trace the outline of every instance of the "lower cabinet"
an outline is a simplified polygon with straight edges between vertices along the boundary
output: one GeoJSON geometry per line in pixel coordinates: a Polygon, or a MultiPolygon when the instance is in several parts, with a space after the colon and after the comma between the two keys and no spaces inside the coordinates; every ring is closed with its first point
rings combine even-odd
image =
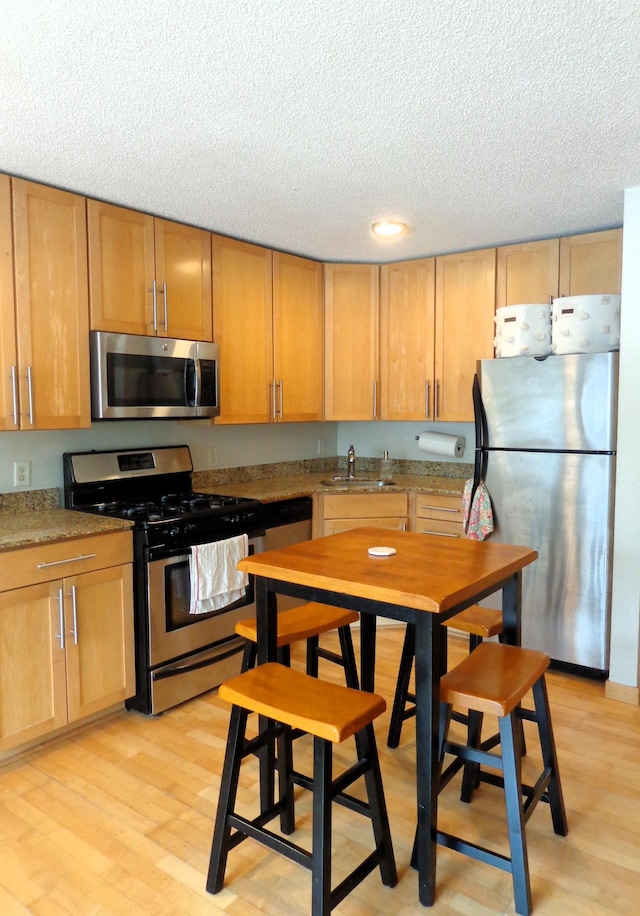
{"type": "Polygon", "coordinates": [[[381,494],[361,493],[359,494],[317,494],[314,509],[314,537],[332,534],[358,527],[376,527],[406,531],[408,519],[408,497],[406,493],[391,493],[381,494]]]}
{"type": "Polygon", "coordinates": [[[455,538],[463,537],[463,520],[462,497],[458,496],[427,494],[418,492],[412,495],[412,530],[418,533],[432,534],[455,538]]]}
{"type": "Polygon", "coordinates": [[[34,568],[33,579],[45,580],[0,592],[0,752],[12,749],[121,703],[135,692],[131,533],[117,533],[0,554],[3,585],[26,579],[29,569],[34,568]],[[54,579],[62,567],[78,573],[54,579]]]}

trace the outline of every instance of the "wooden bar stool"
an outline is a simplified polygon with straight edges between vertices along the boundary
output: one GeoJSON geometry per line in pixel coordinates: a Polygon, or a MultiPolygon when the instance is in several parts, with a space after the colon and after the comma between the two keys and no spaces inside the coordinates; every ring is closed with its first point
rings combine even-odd
{"type": "Polygon", "coordinates": [[[384,699],[377,695],[325,682],[277,663],[268,663],[241,674],[219,686],[219,697],[233,704],[206,887],[210,893],[222,890],[228,853],[249,836],[312,871],[312,916],[325,916],[378,866],[384,885],[393,886],[398,882],[372,722],[387,708],[384,699]],[[331,808],[332,800],[371,818],[376,849],[335,888],[331,890],[331,808]],[[234,811],[242,759],[276,737],[278,743],[279,801],[251,820],[234,811]],[[313,790],[312,852],[307,851],[264,826],[279,815],[283,834],[294,831],[293,790],[294,783],[313,790]],[[301,729],[314,736],[314,770],[312,780],[293,771],[291,729],[301,729]],[[358,761],[339,777],[332,779],[333,745],[354,735],[358,761]],[[250,741],[244,739],[249,712],[255,712],[269,722],[269,728],[250,741]],[[363,802],[344,791],[363,775],[368,802],[363,802]]]}
{"type": "MultiPolygon", "coordinates": [[[[290,660],[290,645],[297,641],[306,640],[306,669],[308,674],[318,677],[318,659],[323,658],[340,665],[344,668],[346,685],[355,689],[359,688],[359,682],[350,626],[359,620],[359,615],[351,611],[314,602],[309,602],[294,608],[277,613],[277,645],[279,652],[279,660],[288,667],[290,660]],[[341,650],[341,654],[335,653],[321,647],[319,643],[319,635],[338,629],[341,650]]],[[[249,618],[236,623],[235,632],[247,639],[242,666],[243,672],[255,667],[257,650],[257,627],[255,618],[249,618]]]]}
{"type": "Polygon", "coordinates": [[[525,829],[529,817],[541,799],[550,805],[554,833],[564,836],[568,832],[545,680],[550,657],[541,652],[497,643],[483,643],[440,680],[441,714],[440,748],[441,764],[445,754],[453,754],[454,760],[440,775],[440,791],[467,761],[496,769],[503,775],[479,770],[481,781],[504,787],[510,850],[510,857],[439,830],[436,837],[439,843],[480,861],[512,873],[516,913],[528,916],[531,910],[531,895],[525,829]],[[491,713],[499,717],[501,754],[492,753],[481,747],[457,744],[447,739],[453,704],[481,713],[491,713]],[[521,716],[537,723],[542,752],[543,768],[534,786],[524,785],[521,780],[521,716]],[[535,711],[520,709],[521,700],[532,687],[535,711]]]}
{"type": "MultiPolygon", "coordinates": [[[[408,624],[406,630],[389,728],[387,744],[390,748],[398,748],[403,721],[415,715],[415,694],[409,691],[409,684],[415,656],[415,626],[408,624]]],[[[501,638],[503,629],[502,615],[500,611],[475,605],[468,608],[446,621],[442,625],[469,633],[469,652],[473,651],[483,640],[497,635],[501,638]]],[[[467,719],[456,714],[454,718],[467,723],[467,719]]]]}

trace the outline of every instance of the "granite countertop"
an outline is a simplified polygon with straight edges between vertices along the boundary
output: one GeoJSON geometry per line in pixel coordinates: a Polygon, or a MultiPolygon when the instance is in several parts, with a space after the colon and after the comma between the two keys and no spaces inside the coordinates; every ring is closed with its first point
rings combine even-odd
{"type": "Polygon", "coordinates": [[[28,511],[12,511],[0,508],[0,551],[32,546],[41,543],[59,541],[121,530],[130,530],[132,526],[129,521],[103,517],[82,512],[57,508],[35,508],[28,511]]]}
{"type": "Polygon", "coordinates": [[[323,472],[275,477],[221,484],[205,484],[200,488],[205,492],[234,496],[254,498],[266,502],[312,495],[318,492],[327,493],[355,493],[376,494],[414,490],[418,492],[454,496],[461,496],[464,485],[464,478],[403,474],[393,474],[394,485],[389,485],[372,487],[358,486],[324,486],[323,482],[331,477],[331,473],[323,472]]]}

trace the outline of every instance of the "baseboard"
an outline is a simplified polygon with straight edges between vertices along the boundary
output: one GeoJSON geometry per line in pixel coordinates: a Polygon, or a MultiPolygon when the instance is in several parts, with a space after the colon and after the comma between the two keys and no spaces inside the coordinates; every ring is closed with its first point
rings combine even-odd
{"type": "Polygon", "coordinates": [[[640,705],[640,688],[619,684],[608,680],[605,685],[605,697],[614,700],[636,706],[640,705]]]}

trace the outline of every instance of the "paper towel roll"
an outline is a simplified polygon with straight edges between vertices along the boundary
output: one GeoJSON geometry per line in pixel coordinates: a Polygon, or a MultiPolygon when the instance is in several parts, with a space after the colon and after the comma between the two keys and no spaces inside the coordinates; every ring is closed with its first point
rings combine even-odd
{"type": "Polygon", "coordinates": [[[434,432],[424,432],[417,437],[418,441],[418,450],[449,457],[462,457],[465,446],[465,441],[464,437],[434,432]]]}

